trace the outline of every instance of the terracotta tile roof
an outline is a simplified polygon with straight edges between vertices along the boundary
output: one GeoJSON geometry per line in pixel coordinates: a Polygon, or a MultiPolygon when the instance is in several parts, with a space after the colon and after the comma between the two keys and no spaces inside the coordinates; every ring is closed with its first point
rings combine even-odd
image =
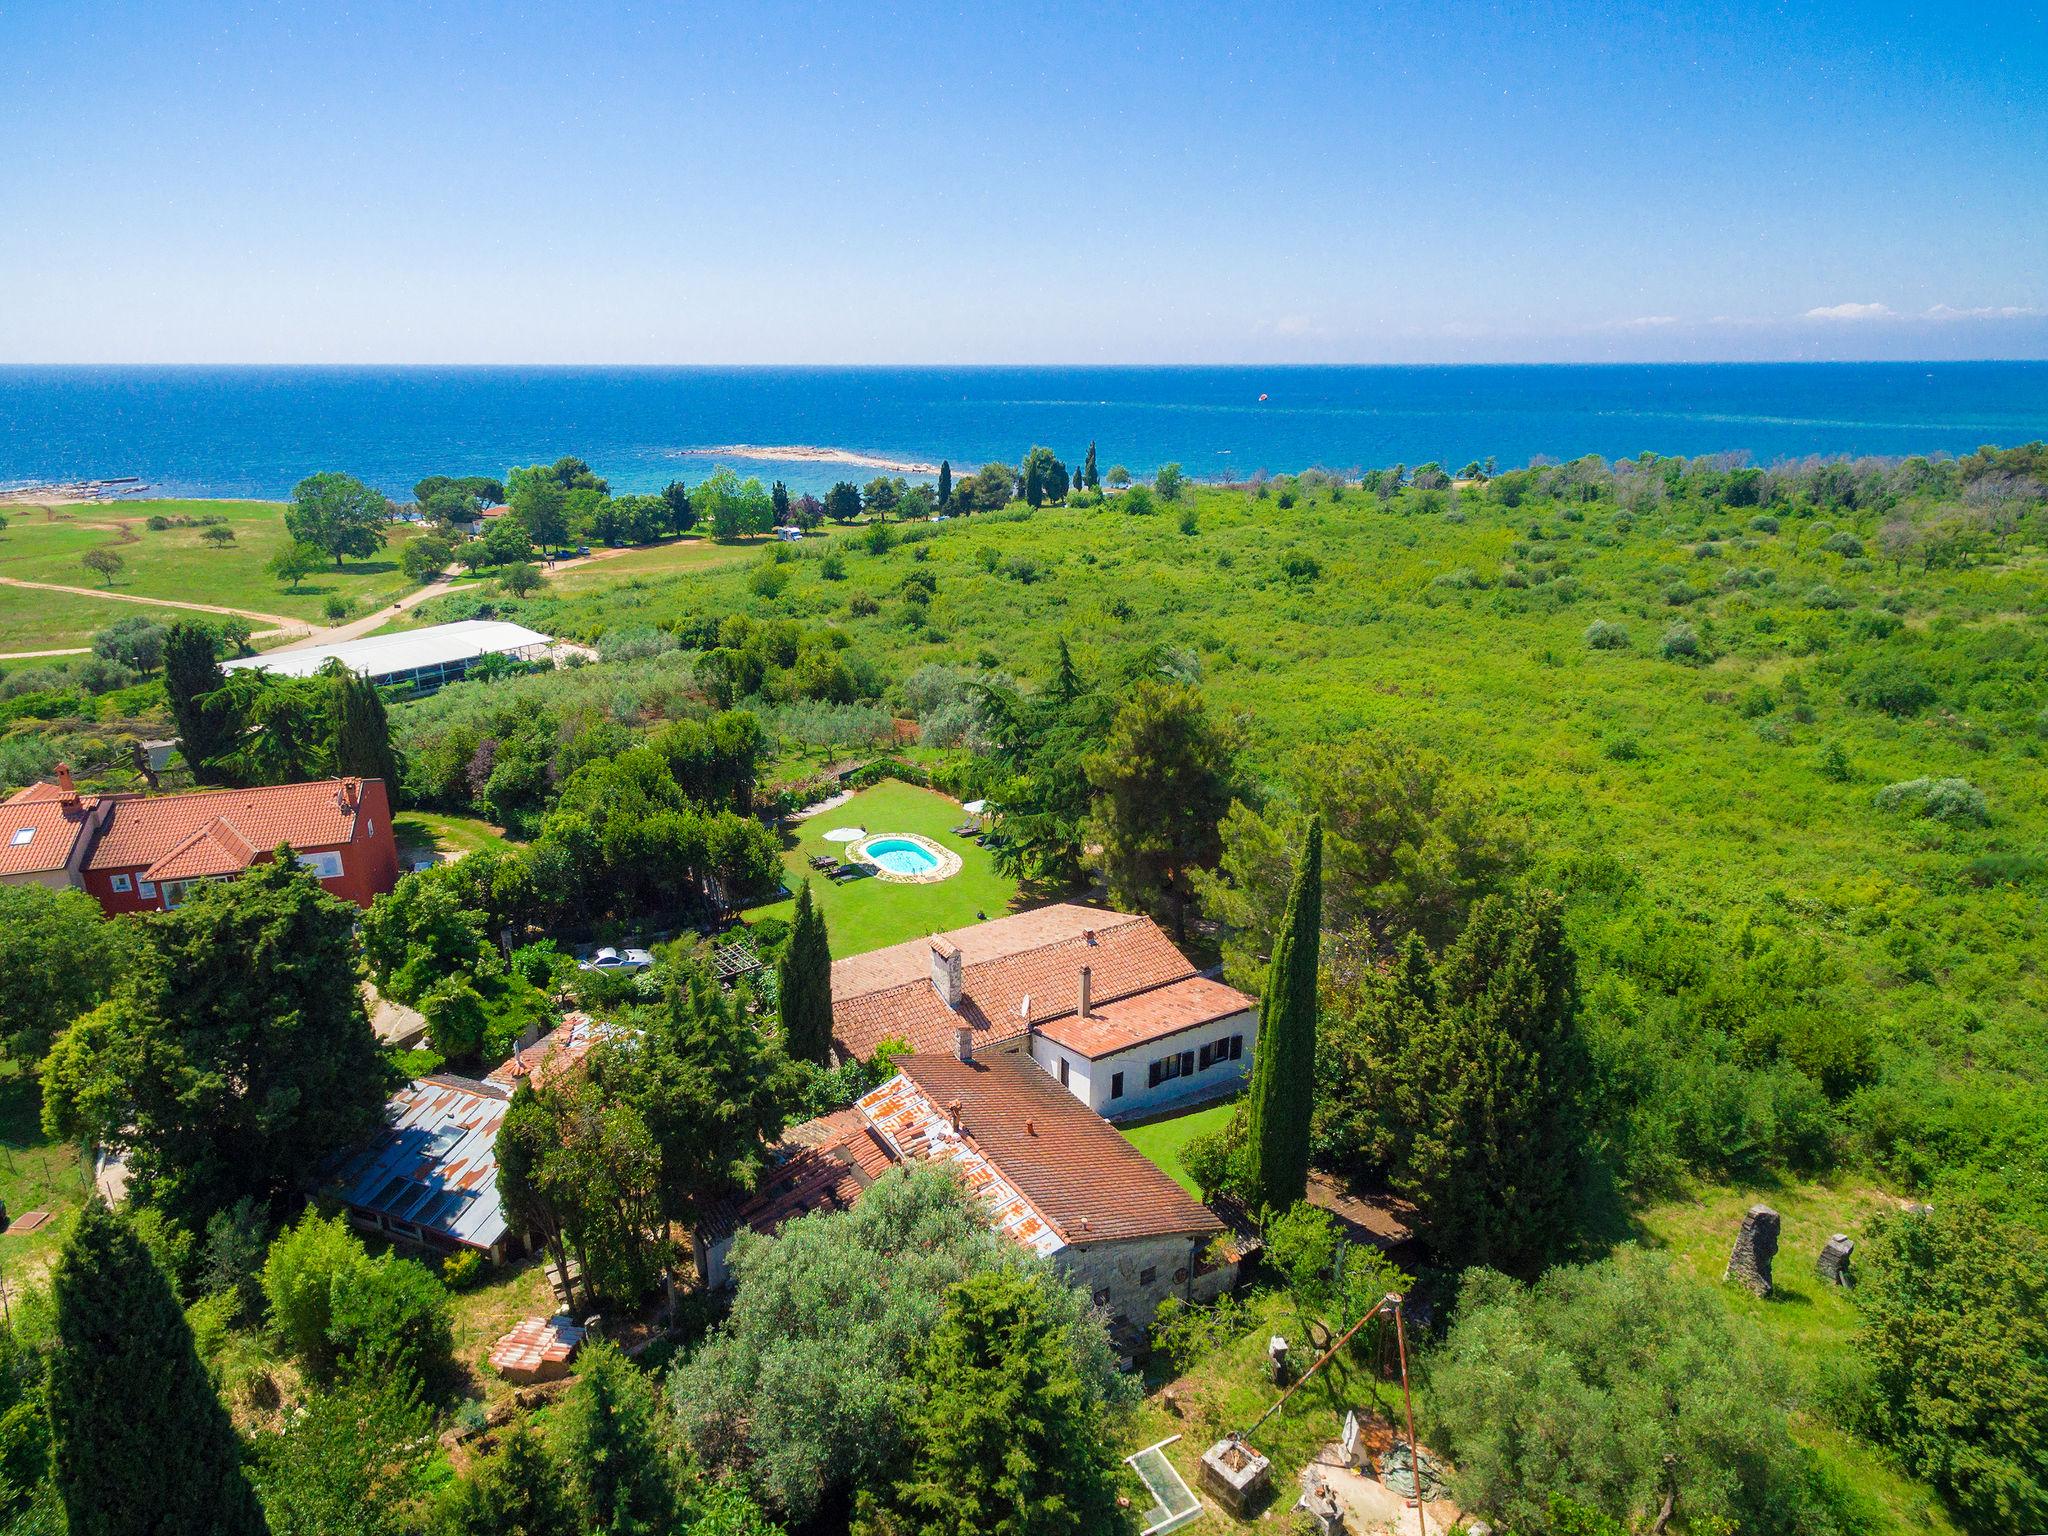
{"type": "Polygon", "coordinates": [[[1093,998],[1105,1003],[1193,976],[1194,968],[1150,918],[1061,903],[935,936],[962,952],[962,997],[958,1010],[948,1008],[931,981],[933,939],[918,939],[833,963],[834,1037],[843,1051],[865,1059],[885,1040],[902,1039],[918,1052],[950,1051],[956,1029],[964,1023],[976,1032],[977,1048],[1022,1034],[1028,1021],[1042,1023],[1077,1010],[1080,967],[1090,967],[1093,998]]]}
{"type": "Polygon", "coordinates": [[[900,1072],[936,1107],[959,1101],[964,1135],[1035,1207],[1068,1244],[1077,1245],[1146,1236],[1213,1234],[1224,1230],[1223,1222],[1148,1160],[1117,1131],[1031,1062],[1013,1053],[963,1063],[950,1055],[910,1056],[899,1061],[900,1072]]]}
{"type": "Polygon", "coordinates": [[[101,798],[67,792],[55,784],[39,783],[27,786],[0,803],[0,877],[53,872],[67,868],[80,837],[88,835],[94,819],[100,812],[101,798]]]}
{"type": "Polygon", "coordinates": [[[361,805],[361,780],[336,779],[287,785],[116,799],[86,867],[93,870],[142,870],[146,879],[173,878],[229,873],[245,868],[254,858],[286,841],[299,850],[336,848],[354,841],[361,805]]]}
{"type": "Polygon", "coordinates": [[[1194,976],[1105,1004],[1092,1005],[1088,1018],[1073,1014],[1043,1024],[1041,1031],[1046,1038],[1092,1060],[1257,1008],[1256,1000],[1216,980],[1194,976]]]}
{"type": "Polygon", "coordinates": [[[578,1065],[600,1041],[631,1036],[634,1032],[624,1027],[597,1022],[579,1011],[566,1014],[561,1024],[489,1072],[483,1081],[511,1092],[520,1077],[531,1073],[537,1086],[578,1065]]]}
{"type": "Polygon", "coordinates": [[[869,1183],[892,1165],[892,1155],[857,1108],[850,1108],[789,1128],[770,1153],[771,1163],[754,1192],[723,1201],[699,1220],[694,1234],[707,1244],[715,1244],[744,1226],[767,1235],[798,1215],[851,1208],[869,1183]]]}

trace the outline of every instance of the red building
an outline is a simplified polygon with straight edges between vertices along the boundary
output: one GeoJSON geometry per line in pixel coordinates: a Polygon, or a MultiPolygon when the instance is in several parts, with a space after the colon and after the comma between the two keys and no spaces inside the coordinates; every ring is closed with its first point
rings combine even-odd
{"type": "Polygon", "coordinates": [[[58,784],[34,784],[0,803],[0,882],[81,887],[110,914],[162,910],[176,906],[193,880],[236,876],[287,842],[329,893],[363,907],[395,885],[399,869],[387,790],[381,780],[348,778],[269,787],[151,796],[130,794],[80,795],[61,765],[58,784]]]}

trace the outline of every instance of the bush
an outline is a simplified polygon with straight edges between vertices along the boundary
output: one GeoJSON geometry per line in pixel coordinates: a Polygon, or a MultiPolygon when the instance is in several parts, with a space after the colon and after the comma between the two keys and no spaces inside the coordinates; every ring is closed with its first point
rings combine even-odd
{"type": "Polygon", "coordinates": [[[1665,631],[1660,642],[1660,654],[1666,659],[1691,662],[1704,659],[1704,650],[1699,636],[1691,626],[1683,622],[1674,622],[1665,631]]]}
{"type": "Polygon", "coordinates": [[[1911,716],[1934,701],[1937,692],[1929,681],[1914,665],[1900,659],[1884,658],[1865,667],[1854,676],[1846,692],[1851,703],[1878,709],[1896,717],[1911,716]]]}
{"type": "Polygon", "coordinates": [[[1966,780],[1958,777],[1923,778],[1887,785],[1876,793],[1875,801],[1879,809],[1887,811],[1911,810],[1917,815],[1949,824],[1986,824],[1990,819],[1987,800],[1983,793],[1966,780]]]}
{"type": "Polygon", "coordinates": [[[332,1299],[335,1279],[353,1266],[367,1262],[365,1249],[340,1216],[322,1219],[316,1211],[308,1210],[296,1226],[284,1230],[272,1243],[259,1280],[267,1304],[269,1327],[286,1352],[317,1372],[330,1368],[333,1360],[331,1339],[332,1299]]]}
{"type": "Polygon", "coordinates": [[[1847,557],[1862,557],[1865,552],[1865,545],[1855,536],[1846,532],[1838,532],[1825,540],[1821,547],[1830,552],[1847,557]]]}
{"type": "Polygon", "coordinates": [[[1585,644],[1592,650],[1614,650],[1627,649],[1631,643],[1628,629],[1620,623],[1600,619],[1592,622],[1584,632],[1585,644]]]}
{"type": "Polygon", "coordinates": [[[1803,595],[1802,600],[1806,606],[1818,609],[1836,611],[1854,607],[1853,599],[1828,583],[1822,582],[1813,585],[1803,595]]]}
{"type": "Polygon", "coordinates": [[[1752,518],[1749,525],[1751,529],[1757,532],[1769,535],[1774,535],[1780,531],[1780,524],[1777,518],[1765,515],[1752,518]]]}
{"type": "Polygon", "coordinates": [[[331,1288],[329,1343],[336,1369],[343,1377],[365,1382],[394,1378],[430,1385],[444,1380],[454,1364],[447,1292],[435,1275],[419,1263],[387,1253],[351,1265],[334,1276],[331,1288]]]}

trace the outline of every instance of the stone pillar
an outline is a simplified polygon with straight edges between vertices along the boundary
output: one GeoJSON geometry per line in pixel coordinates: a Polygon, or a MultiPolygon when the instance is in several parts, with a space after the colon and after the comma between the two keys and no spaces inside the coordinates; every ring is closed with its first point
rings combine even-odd
{"type": "Polygon", "coordinates": [[[1817,1272],[1824,1281],[1837,1286],[1845,1286],[1850,1283],[1848,1268],[1855,1244],[1846,1234],[1837,1233],[1832,1236],[1819,1252],[1816,1266],[1817,1272]]]}
{"type": "Polygon", "coordinates": [[[1777,1249],[1780,1226],[1779,1214],[1767,1206],[1757,1203],[1745,1215],[1724,1274],[1724,1281],[1735,1280],[1762,1298],[1772,1293],[1772,1262],[1777,1249]]]}

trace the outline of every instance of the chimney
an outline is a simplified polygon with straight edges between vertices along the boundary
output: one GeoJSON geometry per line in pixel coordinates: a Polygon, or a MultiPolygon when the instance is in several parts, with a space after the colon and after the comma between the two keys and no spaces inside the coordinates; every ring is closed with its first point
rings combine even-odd
{"type": "Polygon", "coordinates": [[[947,1103],[947,1113],[952,1129],[956,1134],[963,1132],[963,1118],[961,1101],[956,1098],[947,1103]]]}
{"type": "Polygon", "coordinates": [[[936,935],[931,938],[931,977],[935,990],[948,1009],[957,1010],[961,1002],[964,988],[964,961],[959,947],[943,936],[936,935]]]}
{"type": "Polygon", "coordinates": [[[1090,947],[1094,947],[1097,943],[1096,930],[1091,928],[1085,930],[1083,935],[1085,944],[1090,947]]]}
{"type": "Polygon", "coordinates": [[[60,792],[60,805],[67,811],[76,809],[81,802],[68,764],[60,762],[55,766],[60,792]]]}
{"type": "Polygon", "coordinates": [[[351,778],[340,780],[335,797],[338,808],[345,812],[354,810],[359,797],[359,781],[351,778]]]}
{"type": "Polygon", "coordinates": [[[1086,1020],[1090,1015],[1092,996],[1092,968],[1084,964],[1079,971],[1078,996],[1078,1016],[1086,1020]]]}
{"type": "Polygon", "coordinates": [[[963,1064],[973,1063],[973,1031],[968,1025],[963,1024],[957,1027],[955,1034],[955,1042],[956,1058],[963,1064]]]}
{"type": "Polygon", "coordinates": [[[1035,1127],[1035,1121],[1031,1118],[1027,1118],[1025,1124],[1026,1132],[1028,1136],[1036,1137],[1037,1133],[1035,1127]]]}

